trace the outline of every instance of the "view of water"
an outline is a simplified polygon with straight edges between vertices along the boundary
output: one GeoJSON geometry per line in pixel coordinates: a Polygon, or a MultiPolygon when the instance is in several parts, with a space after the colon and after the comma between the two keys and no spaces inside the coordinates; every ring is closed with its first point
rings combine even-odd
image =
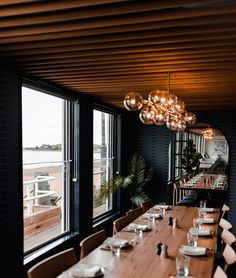
{"type": "Polygon", "coordinates": [[[36,150],[38,151],[27,150],[23,150],[23,164],[25,169],[28,168],[38,168],[40,163],[41,166],[50,166],[55,165],[53,166],[61,165],[61,163],[63,160],[62,151],[44,151],[36,150]]]}

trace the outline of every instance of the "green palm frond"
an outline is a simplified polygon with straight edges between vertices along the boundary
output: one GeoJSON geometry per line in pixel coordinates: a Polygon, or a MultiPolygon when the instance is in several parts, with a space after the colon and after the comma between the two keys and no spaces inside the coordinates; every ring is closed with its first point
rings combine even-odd
{"type": "Polygon", "coordinates": [[[114,178],[108,181],[104,181],[102,185],[101,184],[100,197],[102,199],[109,196],[109,194],[116,192],[118,189],[123,188],[127,190],[130,197],[131,202],[137,206],[149,197],[144,193],[144,186],[152,179],[153,175],[153,169],[147,167],[145,160],[141,154],[134,153],[130,159],[128,166],[128,170],[129,174],[125,177],[121,176],[114,177],[114,178]]]}

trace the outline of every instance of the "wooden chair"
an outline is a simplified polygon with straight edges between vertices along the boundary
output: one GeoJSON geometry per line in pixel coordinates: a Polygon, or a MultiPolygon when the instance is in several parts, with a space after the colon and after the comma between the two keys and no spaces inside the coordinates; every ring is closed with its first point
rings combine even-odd
{"type": "Polygon", "coordinates": [[[150,209],[150,208],[154,206],[154,204],[152,200],[151,199],[147,199],[149,200],[143,202],[141,205],[142,209],[143,207],[143,212],[145,212],[150,209]]]}
{"type": "Polygon", "coordinates": [[[181,181],[176,181],[173,186],[173,205],[176,205],[184,198],[185,194],[185,190],[181,190],[180,187],[180,185],[185,184],[181,181]]]}
{"type": "Polygon", "coordinates": [[[228,277],[224,271],[220,266],[217,266],[217,267],[213,275],[213,278],[227,278],[228,277]]]}
{"type": "Polygon", "coordinates": [[[30,268],[27,272],[28,277],[31,278],[54,278],[73,265],[78,261],[75,251],[72,247],[69,249],[65,250],[49,257],[43,260],[30,268]]]}
{"type": "Polygon", "coordinates": [[[226,214],[230,209],[228,205],[224,204],[223,205],[221,210],[222,212],[221,217],[224,217],[226,214]]]}
{"type": "Polygon", "coordinates": [[[144,213],[143,208],[144,207],[139,207],[132,209],[127,212],[126,211],[126,215],[130,216],[131,220],[132,221],[140,216],[144,213]]]}
{"type": "Polygon", "coordinates": [[[219,222],[219,226],[223,229],[227,230],[231,230],[232,228],[232,224],[227,220],[221,217],[220,221],[219,222]]]}
{"type": "Polygon", "coordinates": [[[226,244],[226,245],[223,252],[224,264],[224,271],[226,272],[229,266],[234,264],[236,261],[236,254],[234,250],[230,245],[226,244]]]}
{"type": "Polygon", "coordinates": [[[101,230],[92,234],[85,238],[80,242],[80,259],[84,258],[86,256],[92,251],[104,242],[104,241],[107,237],[107,235],[105,229],[101,230]]]}
{"type": "Polygon", "coordinates": [[[113,222],[113,235],[119,232],[120,231],[133,221],[130,215],[126,215],[124,216],[123,216],[117,219],[113,222]]]}

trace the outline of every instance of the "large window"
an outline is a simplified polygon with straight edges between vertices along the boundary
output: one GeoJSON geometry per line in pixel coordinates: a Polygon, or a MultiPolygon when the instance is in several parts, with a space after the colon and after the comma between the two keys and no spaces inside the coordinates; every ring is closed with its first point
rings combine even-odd
{"type": "Polygon", "coordinates": [[[22,91],[22,121],[23,143],[23,205],[24,211],[24,251],[26,252],[35,248],[65,233],[69,228],[69,202],[70,158],[69,121],[70,103],[63,99],[23,86],[22,91]]]}
{"type": "Polygon", "coordinates": [[[114,136],[114,115],[98,110],[94,110],[93,115],[93,216],[95,217],[100,215],[112,209],[113,204],[112,195],[105,200],[101,200],[99,197],[100,188],[103,181],[109,180],[113,177],[114,159],[114,146],[113,142],[114,136]]]}

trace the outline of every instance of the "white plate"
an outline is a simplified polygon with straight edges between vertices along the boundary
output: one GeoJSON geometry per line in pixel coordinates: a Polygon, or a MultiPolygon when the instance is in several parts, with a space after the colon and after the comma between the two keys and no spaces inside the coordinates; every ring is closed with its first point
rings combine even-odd
{"type": "Polygon", "coordinates": [[[167,205],[155,205],[155,206],[153,207],[158,209],[158,208],[162,209],[166,209],[167,210],[171,208],[167,205]]]}
{"type": "Polygon", "coordinates": [[[110,237],[108,237],[103,243],[104,247],[108,247],[108,248],[115,243],[119,242],[121,246],[121,248],[125,248],[130,246],[131,245],[129,241],[125,239],[110,237]]]}
{"type": "Polygon", "coordinates": [[[201,208],[202,211],[207,212],[215,212],[216,211],[215,208],[201,208]]]}
{"type": "Polygon", "coordinates": [[[103,277],[104,275],[105,269],[103,266],[99,265],[91,265],[82,263],[77,266],[72,268],[69,272],[69,277],[78,278],[99,277],[103,277]]]}
{"type": "Polygon", "coordinates": [[[200,246],[195,247],[186,245],[182,245],[180,249],[178,250],[182,253],[187,254],[185,255],[196,256],[202,256],[207,254],[207,248],[203,247],[198,247],[200,246]]]}

